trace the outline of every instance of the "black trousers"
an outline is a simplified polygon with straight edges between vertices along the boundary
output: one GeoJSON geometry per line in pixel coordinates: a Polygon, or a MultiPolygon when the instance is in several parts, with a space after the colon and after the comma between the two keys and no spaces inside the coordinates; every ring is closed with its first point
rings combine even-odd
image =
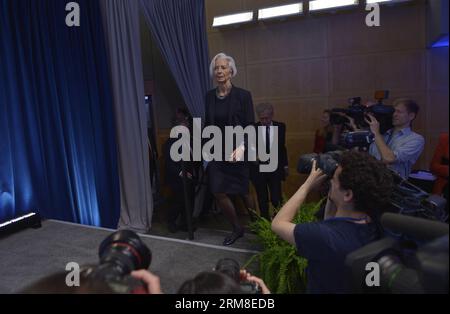
{"type": "Polygon", "coordinates": [[[194,185],[192,180],[187,179],[187,191],[184,190],[183,182],[180,177],[177,183],[169,185],[174,193],[174,197],[172,199],[171,205],[169,208],[167,218],[169,224],[175,224],[178,218],[181,217],[181,225],[186,224],[186,205],[184,195],[185,192],[190,203],[191,211],[194,205],[194,185]]]}
{"type": "Polygon", "coordinates": [[[279,175],[272,173],[263,173],[256,171],[252,173],[252,182],[255,188],[257,194],[259,207],[260,208],[261,216],[266,218],[270,220],[269,213],[269,193],[270,195],[270,201],[274,207],[274,208],[278,208],[281,204],[282,198],[282,181],[279,175]]]}

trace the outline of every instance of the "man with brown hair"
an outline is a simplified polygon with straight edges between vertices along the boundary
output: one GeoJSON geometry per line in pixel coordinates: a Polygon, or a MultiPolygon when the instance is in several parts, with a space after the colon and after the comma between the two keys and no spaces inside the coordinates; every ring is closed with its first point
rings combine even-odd
{"type": "Polygon", "coordinates": [[[424,147],[424,137],[411,130],[412,121],[416,119],[419,111],[419,107],[415,101],[406,98],[396,99],[393,105],[395,110],[392,121],[393,127],[390,131],[389,129],[383,136],[380,132],[380,124],[373,115],[368,114],[366,120],[370,127],[371,132],[375,135],[375,142],[370,145],[369,153],[377,159],[387,164],[389,168],[395,171],[401,176],[406,179],[409,177],[412,167],[419,157],[424,147]]]}
{"type": "Polygon", "coordinates": [[[331,180],[331,186],[325,209],[325,220],[318,222],[298,224],[293,223],[293,219],[310,192],[321,185],[328,177],[322,170],[317,168],[314,160],[310,175],[306,181],[283,207],[272,221],[272,230],[284,240],[296,246],[298,254],[308,259],[308,267],[307,272],[309,293],[351,293],[351,279],[346,272],[345,259],[348,254],[383,236],[379,226],[379,217],[387,207],[394,187],[392,173],[384,164],[366,153],[354,151],[347,151],[342,154],[339,164],[331,180]]]}

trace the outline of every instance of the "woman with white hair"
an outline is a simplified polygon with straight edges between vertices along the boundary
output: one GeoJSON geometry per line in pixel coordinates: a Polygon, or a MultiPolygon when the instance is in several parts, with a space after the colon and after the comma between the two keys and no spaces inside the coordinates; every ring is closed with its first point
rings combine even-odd
{"type": "MultiPolygon", "coordinates": [[[[210,74],[216,84],[216,88],[208,92],[206,98],[206,117],[205,126],[212,125],[219,127],[224,135],[226,126],[230,126],[234,127],[239,126],[246,127],[254,124],[254,112],[252,98],[249,91],[234,86],[231,81],[237,73],[235,62],[233,58],[223,53],[220,53],[213,58],[210,67],[210,74]]],[[[238,239],[244,235],[244,229],[239,222],[235,208],[230,196],[235,195],[243,197],[248,209],[253,208],[249,192],[249,167],[244,156],[246,149],[246,142],[241,143],[236,143],[238,147],[233,147],[234,150],[231,156],[222,156],[222,161],[213,161],[208,164],[208,174],[210,190],[213,193],[217,203],[233,227],[233,232],[224,239],[223,245],[231,245],[238,239]]],[[[223,147],[223,153],[225,153],[225,147],[223,147]]],[[[221,142],[225,143],[225,139],[221,142]]]]}

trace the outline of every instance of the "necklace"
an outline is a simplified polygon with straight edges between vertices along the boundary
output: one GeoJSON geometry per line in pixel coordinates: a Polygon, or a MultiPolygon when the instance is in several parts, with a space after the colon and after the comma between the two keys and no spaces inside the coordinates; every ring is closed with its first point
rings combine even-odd
{"type": "Polygon", "coordinates": [[[216,88],[216,97],[221,100],[225,99],[229,94],[231,90],[231,88],[227,90],[225,94],[224,95],[220,95],[219,92],[219,88],[216,88]]]}

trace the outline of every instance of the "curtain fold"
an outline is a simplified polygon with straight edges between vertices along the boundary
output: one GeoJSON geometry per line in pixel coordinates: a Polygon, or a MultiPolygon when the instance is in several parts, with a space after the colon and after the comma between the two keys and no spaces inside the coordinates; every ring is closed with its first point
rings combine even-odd
{"type": "Polygon", "coordinates": [[[139,0],[147,23],[157,44],[169,67],[186,104],[192,115],[204,119],[205,115],[205,98],[206,92],[210,89],[208,45],[205,21],[205,7],[204,0],[139,0]]]}
{"type": "Polygon", "coordinates": [[[139,19],[139,3],[135,0],[100,0],[100,5],[102,10],[103,22],[107,40],[109,56],[110,73],[113,87],[114,113],[116,123],[119,166],[121,205],[120,221],[118,227],[122,229],[128,229],[143,233],[150,231],[153,209],[149,164],[149,156],[147,142],[147,126],[140,42],[139,19]]]}
{"type": "Polygon", "coordinates": [[[105,55],[104,34],[100,19],[100,10],[97,1],[77,0],[81,8],[81,26],[70,28],[65,23],[65,1],[53,0],[18,0],[14,1],[0,0],[0,220],[5,220],[29,211],[37,211],[44,217],[106,227],[115,227],[119,217],[119,188],[110,81],[105,55]]]}

